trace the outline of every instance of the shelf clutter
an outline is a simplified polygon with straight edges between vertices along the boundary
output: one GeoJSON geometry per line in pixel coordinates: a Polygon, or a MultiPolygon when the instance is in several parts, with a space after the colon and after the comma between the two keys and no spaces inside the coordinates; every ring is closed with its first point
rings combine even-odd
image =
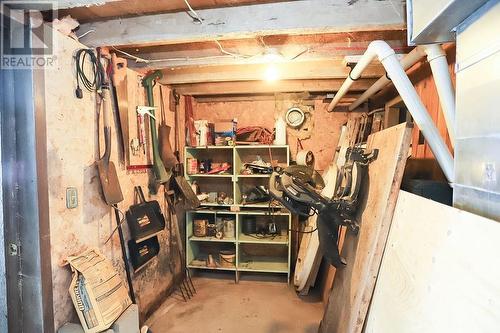
{"type": "Polygon", "coordinates": [[[272,171],[272,167],[278,166],[285,167],[289,165],[289,147],[285,145],[239,145],[231,146],[185,147],[185,177],[192,186],[203,206],[227,207],[236,206],[259,208],[280,207],[274,203],[270,201],[266,193],[268,181],[272,171]],[[222,170],[221,165],[229,166],[222,170]],[[212,170],[220,170],[216,173],[212,170]]]}
{"type": "Polygon", "coordinates": [[[186,212],[186,233],[187,237],[186,244],[187,252],[186,257],[187,267],[194,269],[204,269],[234,271],[236,281],[239,281],[239,272],[255,272],[282,273],[287,275],[287,281],[290,276],[290,243],[291,213],[278,211],[270,213],[265,211],[239,211],[235,212],[220,210],[203,209],[199,210],[186,212]]]}
{"type": "Polygon", "coordinates": [[[287,275],[287,282],[290,277],[290,242],[291,214],[276,202],[272,201],[267,193],[270,176],[274,166],[285,167],[289,165],[289,147],[285,145],[237,145],[226,146],[185,147],[185,176],[200,200],[203,209],[186,211],[186,260],[188,268],[235,271],[235,281],[239,281],[239,272],[283,273],[287,275]]]}

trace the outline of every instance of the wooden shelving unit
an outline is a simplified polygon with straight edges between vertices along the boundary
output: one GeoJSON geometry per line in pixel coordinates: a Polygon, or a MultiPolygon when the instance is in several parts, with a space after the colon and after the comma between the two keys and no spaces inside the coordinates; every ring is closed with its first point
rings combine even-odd
{"type": "Polygon", "coordinates": [[[232,162],[231,173],[218,175],[200,174],[184,174],[189,183],[196,181],[202,192],[224,192],[234,200],[232,205],[220,204],[213,202],[204,202],[201,209],[186,212],[186,255],[187,267],[191,269],[204,269],[230,271],[234,271],[236,283],[241,272],[281,273],[287,275],[287,281],[290,281],[290,242],[291,214],[280,206],[269,206],[269,202],[243,204],[242,196],[248,189],[257,185],[267,185],[270,175],[264,174],[240,175],[243,164],[254,161],[259,156],[266,162],[273,160],[281,166],[289,166],[289,146],[259,145],[233,146],[185,147],[185,166],[188,158],[195,158],[199,160],[209,159],[213,162],[232,162]],[[218,217],[232,218],[235,222],[235,237],[218,239],[214,237],[194,237],[193,232],[193,220],[198,219],[208,219],[213,224],[218,217]],[[264,235],[263,233],[243,234],[243,226],[249,218],[262,227],[273,221],[278,227],[280,233],[276,235],[264,235]],[[236,254],[236,262],[234,267],[220,267],[219,254],[221,250],[233,250],[236,254]],[[216,267],[208,267],[206,263],[209,253],[216,260],[216,267]]]}

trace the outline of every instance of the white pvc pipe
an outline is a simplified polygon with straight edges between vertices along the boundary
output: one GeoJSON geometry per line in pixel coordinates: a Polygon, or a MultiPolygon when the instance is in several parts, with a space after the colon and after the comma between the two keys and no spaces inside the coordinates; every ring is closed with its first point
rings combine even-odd
{"type": "Polygon", "coordinates": [[[396,56],[393,49],[385,41],[372,41],[367,50],[358,63],[352,70],[350,75],[343,84],[328,107],[330,112],[345,94],[355,80],[359,78],[362,72],[375,57],[381,62],[412,116],[415,122],[423,134],[449,182],[453,184],[454,178],[454,172],[453,159],[449,150],[440,135],[433,121],[421,101],[412,84],[401,65],[396,56]]]}
{"type": "MultiPolygon", "coordinates": [[[[349,106],[349,110],[352,111],[364,102],[370,97],[376,93],[391,82],[385,75],[380,78],[369,88],[356,100],[349,106]]],[[[401,61],[401,65],[405,71],[416,63],[422,58],[426,55],[422,47],[418,46],[405,56],[401,61]]]]}
{"type": "MultiPolygon", "coordinates": [[[[455,94],[448,69],[448,65],[445,52],[439,44],[431,44],[416,47],[401,60],[401,65],[405,71],[419,61],[422,57],[427,56],[436,86],[441,106],[452,146],[454,146],[455,140],[455,130],[454,126],[455,118],[455,94]]],[[[352,111],[374,94],[390,83],[390,81],[385,75],[378,80],[355,101],[349,106],[349,110],[352,111]]]]}
{"type": "Polygon", "coordinates": [[[430,65],[440,102],[441,108],[442,109],[452,146],[454,146],[455,142],[455,92],[452,84],[445,52],[439,44],[423,45],[423,48],[427,55],[427,59],[430,65]]]}

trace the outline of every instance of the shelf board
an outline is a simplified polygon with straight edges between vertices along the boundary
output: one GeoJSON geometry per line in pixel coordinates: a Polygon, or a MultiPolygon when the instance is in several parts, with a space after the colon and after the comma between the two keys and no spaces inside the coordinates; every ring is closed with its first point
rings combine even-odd
{"type": "Polygon", "coordinates": [[[196,214],[196,213],[207,214],[211,214],[216,215],[214,214],[220,215],[224,214],[231,215],[236,215],[238,212],[225,211],[217,210],[204,209],[202,208],[203,209],[188,210],[187,213],[191,213],[196,214]]]}
{"type": "Polygon", "coordinates": [[[210,177],[219,178],[223,177],[226,178],[230,178],[234,176],[231,174],[188,174],[187,177],[210,177]]]}
{"type": "Polygon", "coordinates": [[[243,149],[268,148],[286,148],[289,146],[287,145],[238,145],[234,147],[237,149],[243,149]]]}
{"type": "Polygon", "coordinates": [[[186,149],[189,150],[196,150],[213,149],[233,149],[233,146],[204,146],[190,147],[186,146],[186,149]]]}
{"type": "MultiPolygon", "coordinates": [[[[254,210],[251,210],[247,211],[240,211],[236,212],[237,214],[244,215],[267,215],[270,213],[266,210],[258,211],[254,210]]],[[[277,211],[273,211],[272,215],[281,216],[289,216],[292,214],[289,212],[277,211]]]]}
{"type": "Polygon", "coordinates": [[[288,268],[287,257],[273,257],[250,256],[240,259],[238,265],[238,271],[250,271],[261,272],[284,273],[288,273],[288,268]]]}
{"type": "Polygon", "coordinates": [[[225,267],[210,267],[206,266],[194,265],[188,264],[187,266],[188,268],[199,269],[216,270],[234,271],[236,271],[236,267],[229,268],[225,267]]]}
{"type": "MultiPolygon", "coordinates": [[[[267,203],[263,203],[245,204],[237,204],[237,206],[244,208],[263,208],[268,209],[269,207],[269,203],[265,202],[267,203]]],[[[277,205],[279,206],[273,205],[269,208],[274,209],[278,209],[285,208],[281,205],[277,205]]]]}
{"type": "Polygon", "coordinates": [[[288,245],[288,236],[283,236],[281,235],[273,237],[265,238],[256,238],[248,235],[242,234],[241,233],[238,237],[238,242],[241,243],[263,244],[275,244],[288,245]]]}
{"type": "Polygon", "coordinates": [[[270,178],[271,174],[251,174],[249,175],[235,175],[239,178],[270,178]]]}
{"type": "Polygon", "coordinates": [[[214,203],[209,203],[201,202],[200,204],[201,206],[214,207],[230,207],[231,205],[222,204],[214,203]]]}
{"type": "Polygon", "coordinates": [[[235,243],[237,239],[233,238],[227,238],[219,239],[215,237],[200,237],[192,236],[188,238],[190,242],[191,241],[210,242],[220,242],[235,243]]]}

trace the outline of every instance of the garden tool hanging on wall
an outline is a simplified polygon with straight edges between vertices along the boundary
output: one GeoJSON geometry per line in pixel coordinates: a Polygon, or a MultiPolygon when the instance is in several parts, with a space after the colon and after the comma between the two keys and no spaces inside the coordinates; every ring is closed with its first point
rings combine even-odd
{"type": "MultiPolygon", "coordinates": [[[[105,147],[105,151],[102,157],[95,162],[98,169],[99,179],[100,179],[104,201],[109,205],[117,204],[123,200],[123,196],[114,163],[110,161],[111,149],[111,136],[110,113],[110,102],[109,82],[105,82],[102,87],[101,98],[101,104],[103,111],[104,137],[105,147]]],[[[103,77],[105,76],[104,71],[101,67],[103,77]]],[[[100,61],[100,56],[98,56],[98,61],[100,61]]]]}
{"type": "Polygon", "coordinates": [[[128,98],[127,65],[127,59],[123,58],[117,57],[115,53],[111,53],[112,75],[112,81],[115,91],[114,95],[116,100],[117,113],[119,117],[120,130],[121,138],[120,142],[121,146],[121,153],[125,166],[129,165],[130,156],[129,155],[129,122],[128,115],[129,109],[128,98]]]}
{"type": "Polygon", "coordinates": [[[166,115],[165,111],[162,87],[160,84],[159,88],[160,92],[160,105],[161,121],[158,130],[158,135],[159,147],[160,155],[165,167],[169,170],[173,169],[177,163],[177,160],[174,154],[169,140],[171,127],[166,124],[166,115]]]}
{"type": "Polygon", "coordinates": [[[109,79],[106,75],[101,62],[101,55],[98,48],[97,54],[96,67],[99,71],[103,81],[101,89],[96,91],[96,97],[101,101],[96,105],[102,106],[103,112],[103,123],[104,131],[105,151],[102,157],[95,162],[97,167],[102,189],[104,201],[113,208],[117,225],[116,230],[118,230],[122,254],[131,300],[135,304],[135,296],[125,248],[125,242],[123,232],[121,226],[121,221],[119,211],[117,204],[123,200],[123,196],[114,163],[110,161],[111,151],[111,141],[110,108],[110,86],[109,79]]]}
{"type": "MultiPolygon", "coordinates": [[[[167,171],[163,162],[161,158],[159,149],[157,133],[156,122],[155,118],[150,116],[150,121],[151,141],[153,153],[153,167],[155,182],[155,184],[151,184],[150,189],[150,193],[156,194],[158,190],[158,185],[163,184],[168,182],[171,176],[171,173],[167,171]]],[[[144,77],[141,84],[145,87],[149,106],[154,108],[154,104],[153,87],[156,80],[160,79],[162,75],[160,71],[154,71],[154,72],[144,77]]],[[[154,109],[150,111],[154,117],[154,109]]]]}
{"type": "Polygon", "coordinates": [[[139,148],[143,147],[142,148],[142,149],[145,155],[146,151],[146,134],[145,117],[146,115],[153,118],[154,119],[156,119],[153,113],[154,113],[157,108],[156,107],[144,106],[137,106],[136,110],[137,116],[138,132],[138,136],[139,148]]]}

